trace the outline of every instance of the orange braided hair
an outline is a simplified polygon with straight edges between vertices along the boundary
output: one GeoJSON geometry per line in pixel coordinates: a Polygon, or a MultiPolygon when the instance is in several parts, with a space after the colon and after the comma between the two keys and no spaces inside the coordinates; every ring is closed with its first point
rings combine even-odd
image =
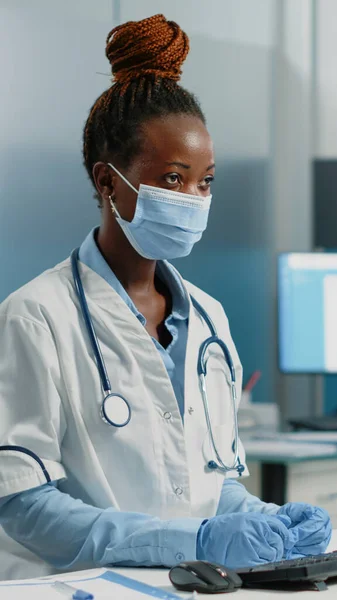
{"type": "Polygon", "coordinates": [[[187,36],[175,22],[166,20],[163,15],[158,14],[138,22],[130,22],[114,27],[107,37],[106,48],[106,55],[112,67],[112,73],[115,80],[125,86],[135,77],[140,77],[148,75],[179,81],[182,72],[181,67],[189,51],[189,40],[187,36]]]}

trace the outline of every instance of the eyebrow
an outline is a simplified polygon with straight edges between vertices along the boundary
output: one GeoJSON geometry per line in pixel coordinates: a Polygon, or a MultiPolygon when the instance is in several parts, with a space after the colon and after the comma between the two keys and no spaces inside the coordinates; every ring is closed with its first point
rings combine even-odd
{"type": "Polygon", "coordinates": [[[191,166],[184,163],[178,162],[167,162],[165,163],[169,166],[179,166],[185,169],[190,169],[191,167],[191,166]]]}
{"type": "MultiPolygon", "coordinates": [[[[178,162],[167,162],[165,163],[169,166],[178,166],[184,169],[190,169],[191,167],[191,166],[184,163],[178,162]]],[[[215,163],[213,163],[213,164],[207,167],[206,171],[208,171],[214,168],[215,167],[215,163]]]]}

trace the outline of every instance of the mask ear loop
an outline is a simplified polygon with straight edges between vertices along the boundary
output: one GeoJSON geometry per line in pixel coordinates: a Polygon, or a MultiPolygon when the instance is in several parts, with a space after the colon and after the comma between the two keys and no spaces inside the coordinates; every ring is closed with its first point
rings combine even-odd
{"type": "Polygon", "coordinates": [[[107,163],[107,165],[111,167],[121,178],[136,194],[138,194],[138,190],[132,185],[120,171],[110,163],[107,163]]]}

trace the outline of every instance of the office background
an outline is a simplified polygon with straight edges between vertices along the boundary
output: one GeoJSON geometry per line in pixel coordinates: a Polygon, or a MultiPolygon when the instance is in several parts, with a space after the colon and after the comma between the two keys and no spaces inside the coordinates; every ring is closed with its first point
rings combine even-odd
{"type": "Polygon", "coordinates": [[[333,0],[215,0],[203,4],[193,0],[140,0],[60,0],[56,3],[49,0],[2,0],[0,10],[0,37],[4,49],[0,53],[2,84],[0,123],[1,129],[0,162],[0,254],[2,258],[0,300],[43,270],[64,259],[100,217],[81,159],[81,131],[91,105],[99,94],[109,85],[109,65],[104,55],[106,34],[114,25],[127,20],[136,20],[161,12],[181,25],[190,36],[191,50],[184,69],[183,84],[199,95],[215,143],[217,167],[213,206],[208,230],[189,258],[177,262],[182,273],[221,301],[230,319],[231,327],[247,376],[255,369],[261,369],[264,376],[253,394],[256,401],[279,402],[284,418],[303,416],[324,410],[337,410],[337,384],[335,376],[326,381],[323,405],[319,405],[312,376],[280,376],[277,365],[276,290],[276,256],[281,251],[310,251],[315,245],[313,189],[319,199],[318,179],[313,177],[313,164],[337,161],[337,88],[336,84],[337,26],[337,3],[333,0]]]}

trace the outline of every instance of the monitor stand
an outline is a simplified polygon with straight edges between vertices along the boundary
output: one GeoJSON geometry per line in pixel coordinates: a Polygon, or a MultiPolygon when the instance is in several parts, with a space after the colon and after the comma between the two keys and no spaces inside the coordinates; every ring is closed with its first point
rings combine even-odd
{"type": "Polygon", "coordinates": [[[314,375],[314,393],[312,411],[312,416],[287,420],[288,424],[296,431],[300,430],[321,431],[337,431],[337,413],[329,415],[324,415],[324,376],[320,375],[314,375]]]}

